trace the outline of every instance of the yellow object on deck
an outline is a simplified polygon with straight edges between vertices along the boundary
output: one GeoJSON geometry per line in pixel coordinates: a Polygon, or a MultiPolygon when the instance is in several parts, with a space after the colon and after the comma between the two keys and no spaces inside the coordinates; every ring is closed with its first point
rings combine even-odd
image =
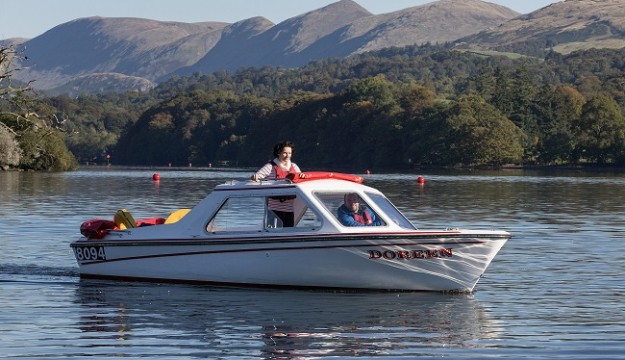
{"type": "Polygon", "coordinates": [[[135,228],[136,226],[136,222],[132,215],[125,209],[120,209],[115,213],[114,217],[114,221],[117,226],[121,229],[135,228]]]}
{"type": "Polygon", "coordinates": [[[177,210],[173,212],[166,218],[165,223],[165,224],[169,224],[174,223],[178,221],[186,215],[190,210],[191,209],[183,208],[177,210]]]}

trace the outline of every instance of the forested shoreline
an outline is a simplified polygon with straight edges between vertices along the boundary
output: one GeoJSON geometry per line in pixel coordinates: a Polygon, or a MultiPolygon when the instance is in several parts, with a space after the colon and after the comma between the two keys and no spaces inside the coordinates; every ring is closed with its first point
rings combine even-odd
{"type": "MultiPolygon", "coordinates": [[[[27,94],[3,91],[0,107],[0,164],[7,168],[67,170],[81,164],[105,164],[147,166],[255,166],[269,159],[273,143],[288,138],[296,143],[295,158],[308,168],[405,169],[419,167],[583,166],[618,167],[625,165],[625,50],[587,50],[564,55],[551,52],[543,58],[483,54],[459,51],[440,46],[425,45],[370,53],[346,59],[325,59],[294,70],[270,67],[173,78],[147,93],[132,92],[82,95],[77,97],[36,95],[27,113],[36,113],[42,128],[62,140],[76,162],[68,158],[59,167],[53,162],[66,156],[53,155],[48,161],[32,162],[33,151],[25,145],[43,137],[21,132],[14,114],[21,114],[14,100],[27,94]]],[[[30,146],[41,153],[42,145],[30,146]]],[[[63,153],[57,143],[55,152],[63,153]]]]}

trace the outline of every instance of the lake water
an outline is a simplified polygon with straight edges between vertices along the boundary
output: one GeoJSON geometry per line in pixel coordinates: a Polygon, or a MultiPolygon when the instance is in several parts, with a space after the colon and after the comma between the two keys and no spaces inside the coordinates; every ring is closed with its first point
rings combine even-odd
{"type": "Polygon", "coordinates": [[[210,170],[180,171],[160,169],[161,182],[152,182],[153,169],[134,170],[97,168],[65,173],[0,172],[0,359],[99,359],[122,358],[190,359],[446,358],[453,359],[624,359],[625,348],[625,174],[572,172],[552,173],[517,171],[366,175],[365,183],[380,189],[420,228],[466,227],[506,229],[514,235],[491,264],[473,294],[453,295],[418,293],[345,293],[302,291],[230,289],[201,286],[80,280],[69,243],[79,237],[79,225],[85,220],[97,217],[111,218],[118,208],[128,208],[136,218],[163,216],[175,209],[192,206],[225,179],[248,177],[250,172],[210,170]],[[424,175],[426,182],[421,186],[416,182],[417,175],[424,175]]]}

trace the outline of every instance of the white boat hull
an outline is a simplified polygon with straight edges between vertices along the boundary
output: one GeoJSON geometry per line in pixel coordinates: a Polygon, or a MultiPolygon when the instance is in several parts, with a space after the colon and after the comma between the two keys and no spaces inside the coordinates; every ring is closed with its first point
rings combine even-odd
{"type": "Polygon", "coordinates": [[[86,239],[72,243],[82,277],[168,282],[187,282],[234,286],[280,287],[307,288],[412,291],[472,291],[493,258],[509,238],[509,233],[502,231],[473,231],[465,230],[433,232],[421,230],[402,234],[348,234],[307,237],[291,237],[194,240],[168,240],[102,241],[86,239]]]}

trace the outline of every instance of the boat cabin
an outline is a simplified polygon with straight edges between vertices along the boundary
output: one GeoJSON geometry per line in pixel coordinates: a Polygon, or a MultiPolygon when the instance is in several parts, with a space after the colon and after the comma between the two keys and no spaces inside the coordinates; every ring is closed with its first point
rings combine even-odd
{"type": "MultiPolygon", "coordinates": [[[[325,232],[342,232],[353,231],[355,227],[366,227],[370,233],[372,225],[388,231],[391,229],[416,230],[410,221],[404,217],[382,193],[375,189],[356,183],[344,180],[328,179],[294,183],[288,180],[232,181],[217,186],[211,194],[196,207],[205,208],[209,215],[204,212],[205,232],[213,234],[252,232],[313,232],[321,230],[325,232]],[[346,196],[356,198],[359,203],[360,212],[366,211],[369,217],[377,221],[361,224],[348,224],[340,219],[339,210],[344,203],[346,196]],[[285,221],[281,214],[292,210],[292,223],[285,221]]],[[[194,208],[193,213],[198,213],[194,208]]]]}
{"type": "Polygon", "coordinates": [[[242,237],[253,237],[284,234],[291,236],[295,233],[304,235],[317,233],[330,234],[335,233],[409,231],[418,229],[379,191],[355,181],[319,178],[299,182],[286,179],[278,179],[257,181],[245,180],[233,180],[219,185],[192,209],[180,209],[171,213],[167,218],[135,219],[127,210],[121,209],[116,213],[113,221],[97,219],[86,221],[81,227],[82,234],[87,238],[98,239],[105,237],[112,239],[152,239],[162,237],[182,239],[196,239],[242,237]],[[358,208],[357,216],[350,216],[350,210],[344,204],[347,198],[358,203],[353,209],[358,208]]]}

